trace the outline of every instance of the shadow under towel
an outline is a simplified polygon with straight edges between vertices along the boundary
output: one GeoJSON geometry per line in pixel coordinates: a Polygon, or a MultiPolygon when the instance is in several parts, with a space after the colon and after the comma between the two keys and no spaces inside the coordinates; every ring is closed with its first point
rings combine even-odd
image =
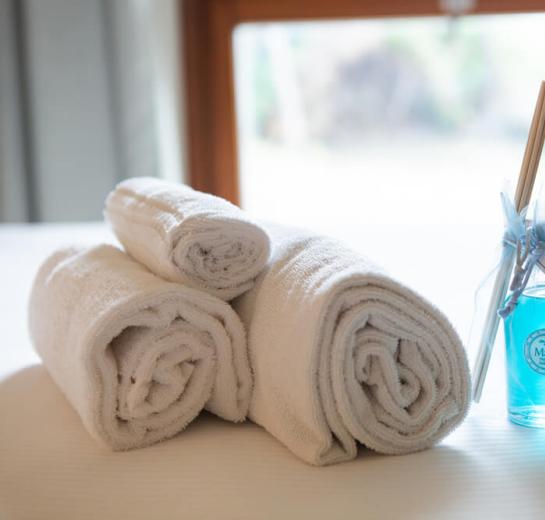
{"type": "Polygon", "coordinates": [[[246,417],[251,390],[251,382],[244,331],[239,319],[228,304],[207,294],[162,280],[113,246],[103,245],[87,249],[69,248],[58,251],[47,259],[38,272],[31,294],[29,313],[30,332],[35,347],[51,376],[80,415],[87,430],[97,439],[117,450],[146,446],[171,436],[182,430],[204,407],[226,420],[241,421],[246,417]]]}
{"type": "Polygon", "coordinates": [[[378,452],[389,454],[402,454],[425,449],[444,437],[464,419],[468,408],[470,383],[466,356],[458,336],[443,314],[415,293],[389,277],[370,262],[333,240],[303,231],[271,226],[268,230],[273,246],[272,257],[266,270],[259,276],[253,289],[235,301],[234,305],[247,328],[250,362],[254,375],[254,389],[248,417],[265,428],[299,457],[311,464],[321,465],[350,460],[357,455],[357,441],[378,452]]]}

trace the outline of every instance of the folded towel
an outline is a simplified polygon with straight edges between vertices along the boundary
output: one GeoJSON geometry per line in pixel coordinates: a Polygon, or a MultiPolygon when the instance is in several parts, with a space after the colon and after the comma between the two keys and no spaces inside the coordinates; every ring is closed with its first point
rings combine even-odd
{"type": "Polygon", "coordinates": [[[286,228],[268,228],[274,249],[269,266],[258,278],[253,289],[233,302],[247,328],[250,360],[254,376],[254,389],[248,417],[264,427],[303,460],[318,466],[355,458],[357,451],[356,440],[376,451],[388,454],[402,454],[427,448],[442,438],[463,420],[468,407],[469,375],[465,353],[457,335],[445,317],[415,293],[388,277],[372,264],[333,240],[286,228]]]}
{"type": "Polygon", "coordinates": [[[230,300],[251,288],[255,278],[266,264],[269,254],[269,240],[264,230],[249,220],[239,208],[220,198],[193,190],[189,187],[151,178],[133,178],[122,182],[111,192],[106,201],[105,215],[127,252],[157,274],[171,281],[180,282],[188,286],[203,290],[225,300],[230,300]]]}
{"type": "Polygon", "coordinates": [[[29,323],[32,340],[47,369],[81,417],[85,426],[94,437],[119,450],[145,446],[174,435],[185,427],[204,407],[226,420],[241,421],[246,415],[251,391],[251,374],[249,370],[244,332],[241,322],[228,304],[207,294],[162,280],[113,246],[104,245],[88,249],[71,248],[58,251],[48,258],[38,272],[32,291],[29,310],[29,323]]]}

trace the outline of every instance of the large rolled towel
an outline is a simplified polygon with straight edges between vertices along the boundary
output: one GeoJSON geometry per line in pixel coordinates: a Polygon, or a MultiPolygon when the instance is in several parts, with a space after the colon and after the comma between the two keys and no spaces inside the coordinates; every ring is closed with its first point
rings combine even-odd
{"type": "Polygon", "coordinates": [[[133,178],[122,182],[110,193],[106,201],[105,214],[115,233],[127,252],[157,274],[169,280],[202,290],[228,301],[250,289],[255,278],[266,264],[269,254],[269,238],[263,229],[248,219],[239,208],[220,198],[196,191],[186,186],[151,178],[133,178]]]}
{"type": "Polygon", "coordinates": [[[117,450],[146,446],[171,436],[183,429],[204,407],[226,420],[241,421],[246,415],[251,391],[251,382],[244,331],[241,322],[228,304],[207,294],[160,279],[114,246],[104,245],[88,249],[69,248],[58,251],[48,258],[38,272],[30,297],[29,322],[32,340],[48,371],[81,417],[86,428],[97,439],[117,450]]]}
{"type": "Polygon", "coordinates": [[[234,304],[247,328],[250,360],[254,376],[254,390],[248,417],[265,428],[303,460],[316,465],[330,464],[354,458],[357,452],[356,440],[372,449],[385,454],[402,454],[427,448],[441,439],[463,420],[469,403],[469,373],[465,353],[457,335],[445,317],[421,297],[384,274],[371,263],[333,240],[286,228],[269,228],[273,249],[270,264],[257,280],[253,289],[236,300],[234,304]]]}

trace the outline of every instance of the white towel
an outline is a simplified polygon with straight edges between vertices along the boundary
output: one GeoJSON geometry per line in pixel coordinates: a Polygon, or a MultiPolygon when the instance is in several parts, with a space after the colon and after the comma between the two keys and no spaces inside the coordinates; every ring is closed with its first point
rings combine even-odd
{"type": "Polygon", "coordinates": [[[80,415],[87,430],[97,439],[117,450],[146,446],[173,435],[182,430],[204,407],[226,420],[241,421],[246,416],[251,390],[251,382],[244,331],[241,322],[228,304],[207,294],[162,280],[113,246],[103,245],[87,249],[69,248],[58,251],[47,259],[38,272],[32,291],[29,310],[29,325],[33,342],[51,376],[80,415]]]}
{"type": "Polygon", "coordinates": [[[457,335],[445,317],[417,294],[388,277],[372,264],[333,240],[294,230],[268,228],[274,248],[270,264],[258,279],[253,289],[233,302],[247,328],[250,360],[254,376],[254,389],[248,417],[264,427],[303,460],[316,465],[329,464],[355,458],[357,451],[356,440],[376,451],[388,454],[401,454],[421,450],[435,444],[463,420],[469,403],[469,375],[465,353],[457,335]]]}
{"type": "Polygon", "coordinates": [[[251,288],[255,278],[266,264],[270,249],[268,236],[258,225],[249,220],[239,208],[220,198],[196,191],[186,186],[151,178],[133,178],[122,182],[111,192],[106,201],[105,215],[118,238],[128,253],[157,274],[171,281],[180,282],[188,286],[203,290],[225,300],[230,300],[251,288]]]}

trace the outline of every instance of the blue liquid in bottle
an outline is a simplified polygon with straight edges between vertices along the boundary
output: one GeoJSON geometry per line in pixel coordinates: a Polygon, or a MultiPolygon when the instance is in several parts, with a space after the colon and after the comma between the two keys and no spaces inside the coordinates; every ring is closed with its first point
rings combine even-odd
{"type": "Polygon", "coordinates": [[[536,285],[525,290],[521,296],[514,310],[505,320],[506,361],[508,388],[508,416],[512,422],[525,426],[539,428],[545,428],[545,285],[536,285]]]}

